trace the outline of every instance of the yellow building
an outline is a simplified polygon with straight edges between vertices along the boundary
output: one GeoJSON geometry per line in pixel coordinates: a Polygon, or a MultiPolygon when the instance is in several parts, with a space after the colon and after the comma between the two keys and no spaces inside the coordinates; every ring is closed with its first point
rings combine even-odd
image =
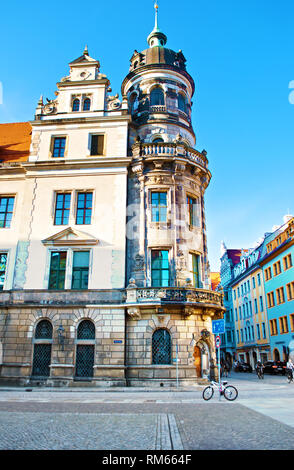
{"type": "Polygon", "coordinates": [[[262,245],[255,250],[241,254],[240,262],[234,269],[234,275],[235,279],[232,283],[233,303],[235,322],[237,360],[244,361],[254,367],[258,360],[265,362],[270,359],[269,339],[264,287],[262,271],[258,263],[261,256],[262,245]]]}

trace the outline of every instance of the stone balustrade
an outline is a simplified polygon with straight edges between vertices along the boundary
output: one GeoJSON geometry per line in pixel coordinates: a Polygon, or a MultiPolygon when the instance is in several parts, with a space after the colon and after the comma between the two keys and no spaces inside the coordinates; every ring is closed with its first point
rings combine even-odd
{"type": "Polygon", "coordinates": [[[129,287],[127,295],[127,303],[135,302],[138,303],[150,302],[173,303],[202,303],[214,305],[221,307],[223,306],[223,295],[214,291],[195,288],[179,288],[175,287],[157,288],[141,288],[129,287]]]}
{"type": "Polygon", "coordinates": [[[175,287],[157,288],[138,288],[133,284],[126,289],[76,290],[60,290],[56,291],[48,290],[22,290],[0,291],[0,306],[27,305],[51,306],[55,305],[64,306],[70,305],[74,306],[97,305],[115,305],[143,304],[147,302],[152,302],[165,304],[172,303],[194,304],[204,303],[223,307],[223,298],[222,294],[209,290],[193,288],[179,288],[175,287]]]}
{"type": "Polygon", "coordinates": [[[186,158],[206,168],[208,167],[208,161],[206,156],[206,152],[204,150],[202,153],[193,148],[188,146],[181,142],[174,142],[168,143],[164,142],[150,143],[143,143],[139,142],[139,143],[134,144],[132,148],[134,157],[138,157],[159,156],[159,157],[166,156],[176,157],[177,156],[186,158]]]}

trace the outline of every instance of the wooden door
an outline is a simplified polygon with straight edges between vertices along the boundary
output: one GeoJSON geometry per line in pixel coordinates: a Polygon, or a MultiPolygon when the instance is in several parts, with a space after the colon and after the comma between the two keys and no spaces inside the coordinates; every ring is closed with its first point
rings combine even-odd
{"type": "Polygon", "coordinates": [[[201,377],[201,351],[199,347],[197,346],[195,346],[194,349],[194,355],[193,353],[195,368],[196,366],[196,375],[197,377],[201,377]]]}

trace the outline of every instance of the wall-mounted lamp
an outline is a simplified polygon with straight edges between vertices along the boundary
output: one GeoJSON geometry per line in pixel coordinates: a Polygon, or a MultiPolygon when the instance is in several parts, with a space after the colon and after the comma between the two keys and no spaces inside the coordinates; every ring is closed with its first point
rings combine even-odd
{"type": "Polygon", "coordinates": [[[62,347],[61,350],[64,351],[64,339],[65,341],[64,331],[65,331],[63,326],[60,323],[60,327],[59,325],[57,332],[58,332],[58,345],[59,343],[62,347]]]}

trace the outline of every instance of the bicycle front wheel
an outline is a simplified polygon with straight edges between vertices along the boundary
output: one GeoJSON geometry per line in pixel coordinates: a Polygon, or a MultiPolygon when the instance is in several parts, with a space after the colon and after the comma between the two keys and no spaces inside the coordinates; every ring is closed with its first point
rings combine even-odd
{"type": "Polygon", "coordinates": [[[209,386],[207,387],[203,390],[203,391],[202,395],[203,399],[207,401],[211,399],[213,397],[214,391],[213,387],[209,386]]]}
{"type": "Polygon", "coordinates": [[[234,386],[230,386],[230,385],[226,387],[225,387],[224,391],[224,395],[226,399],[230,401],[234,401],[237,397],[238,396],[238,392],[236,388],[234,386]]]}

